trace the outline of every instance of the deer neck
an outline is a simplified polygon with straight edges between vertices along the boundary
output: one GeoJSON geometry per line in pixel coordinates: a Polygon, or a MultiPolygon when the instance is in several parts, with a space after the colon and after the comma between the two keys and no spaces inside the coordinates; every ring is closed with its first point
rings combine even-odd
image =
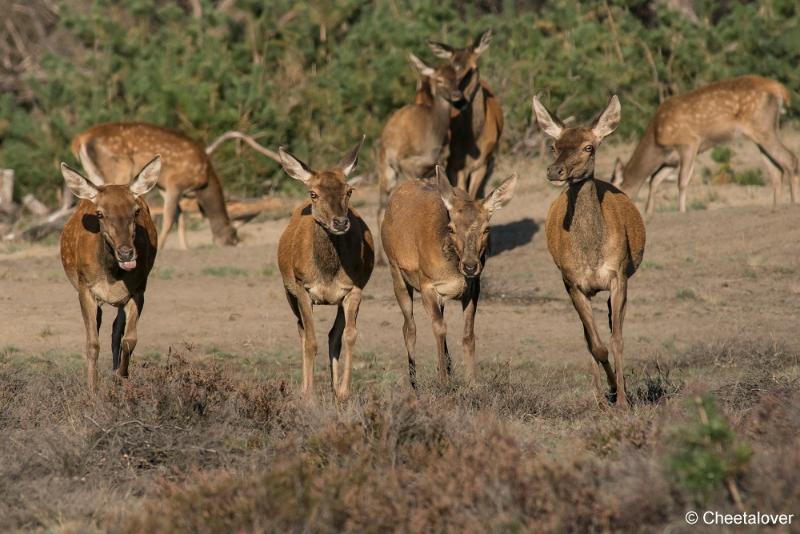
{"type": "Polygon", "coordinates": [[[312,251],[314,263],[318,272],[324,279],[329,280],[333,279],[338,272],[341,266],[340,253],[344,239],[349,234],[339,235],[334,235],[325,230],[321,224],[315,222],[313,232],[312,251]]]}
{"type": "Polygon", "coordinates": [[[660,148],[655,144],[654,127],[651,121],[641,139],[630,158],[623,168],[622,175],[622,190],[631,197],[635,197],[640,188],[649,177],[656,171],[663,161],[663,154],[660,148]]]}
{"type": "Polygon", "coordinates": [[[462,113],[466,112],[473,134],[477,138],[484,128],[486,115],[485,94],[479,77],[476,76],[476,87],[468,105],[462,113]]]}
{"type": "Polygon", "coordinates": [[[567,212],[564,222],[564,229],[570,233],[572,251],[573,256],[580,265],[593,268],[599,265],[602,260],[602,248],[605,238],[606,228],[596,180],[592,177],[569,185],[567,192],[568,199],[567,212]]]}
{"type": "Polygon", "coordinates": [[[446,99],[438,95],[434,97],[432,108],[432,116],[433,120],[432,129],[439,137],[446,138],[449,131],[452,104],[446,99]]]}
{"type": "Polygon", "coordinates": [[[96,247],[94,253],[96,262],[100,267],[105,279],[112,281],[120,279],[123,272],[120,268],[111,246],[107,243],[102,234],[98,234],[96,247]]]}
{"type": "Polygon", "coordinates": [[[231,223],[227,212],[222,189],[219,179],[213,169],[209,169],[208,174],[208,183],[205,187],[197,191],[198,204],[202,210],[204,215],[208,218],[212,233],[216,237],[223,237],[231,227],[231,223]]]}

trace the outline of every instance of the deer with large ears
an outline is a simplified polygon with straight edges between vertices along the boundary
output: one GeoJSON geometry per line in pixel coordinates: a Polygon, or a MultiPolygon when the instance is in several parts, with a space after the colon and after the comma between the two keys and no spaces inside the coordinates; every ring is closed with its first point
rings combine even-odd
{"type": "MultiPolygon", "coordinates": [[[[641,215],[628,197],[614,186],[594,178],[595,155],[601,141],[616,129],[620,121],[621,110],[618,98],[614,94],[605,109],[590,126],[567,128],[534,96],[533,107],[540,127],[545,134],[554,139],[553,150],[555,162],[547,168],[547,177],[551,182],[566,183],[567,187],[550,206],[546,222],[547,246],[561,274],[567,291],[582,322],[589,350],[597,363],[604,368],[610,389],[610,398],[623,406],[627,405],[623,369],[623,323],[626,309],[628,281],[642,261],[645,243],[645,228],[641,215]],[[596,327],[590,300],[598,291],[609,291],[608,310],[614,368],[610,364],[607,350],[596,327]]],[[[593,366],[596,387],[599,371],[597,366],[593,366]]]]}
{"type": "Polygon", "coordinates": [[[118,377],[127,377],[130,359],[137,342],[137,324],[143,309],[147,278],[155,260],[157,248],[157,234],[147,205],[141,197],[158,183],[161,166],[161,156],[157,156],[125,185],[106,185],[92,182],[65,164],[61,164],[62,175],[73,194],[82,200],[66,224],[61,236],[60,247],[62,263],[68,279],[77,290],[86,333],[86,355],[89,390],[96,391],[97,382],[98,336],[102,318],[102,304],[110,304],[118,309],[112,332],[112,346],[113,368],[118,377]]]}
{"type": "Polygon", "coordinates": [[[413,316],[413,292],[420,292],[424,306],[430,315],[438,352],[438,378],[445,381],[450,375],[451,363],[446,340],[446,325],[444,319],[444,299],[460,300],[464,313],[463,347],[466,376],[471,381],[475,376],[475,343],[474,324],[480,291],[480,276],[485,265],[491,218],[494,213],[509,202],[513,195],[517,180],[516,174],[509,177],[484,199],[474,200],[464,191],[453,187],[438,165],[435,181],[414,180],[405,182],[398,187],[389,200],[385,218],[381,227],[382,242],[388,259],[395,295],[404,317],[403,331],[407,353],[411,386],[417,388],[415,354],[416,328],[413,316]]]}
{"type": "Polygon", "coordinates": [[[345,155],[336,166],[329,170],[315,171],[283,148],[278,149],[281,163],[288,175],[303,183],[308,189],[310,198],[294,210],[288,225],[280,238],[278,248],[278,263],[289,303],[297,321],[303,355],[302,373],[303,377],[302,390],[307,397],[313,393],[314,363],[318,351],[313,319],[314,304],[338,306],[337,315],[328,337],[331,383],[334,393],[340,401],[349,396],[352,364],[352,355],[357,333],[356,323],[363,290],[370,278],[373,269],[374,255],[372,234],[364,221],[348,204],[355,185],[355,178],[348,182],[347,177],[356,165],[359,151],[363,143],[363,137],[361,142],[345,155]],[[340,374],[340,354],[344,360],[340,374]]]}
{"type": "MultiPolygon", "coordinates": [[[[454,69],[467,104],[453,113],[450,123],[450,134],[449,153],[446,170],[451,183],[465,190],[474,198],[481,194],[484,186],[491,176],[496,148],[503,129],[503,113],[499,101],[487,84],[481,79],[477,61],[489,47],[492,37],[492,30],[487,30],[466,47],[456,48],[440,42],[429,41],[428,46],[437,57],[447,60],[454,69]]],[[[429,93],[429,88],[425,86],[424,91],[429,93]]],[[[429,97],[420,98],[418,91],[418,101],[429,97]]]]}
{"type": "MultiPolygon", "coordinates": [[[[382,131],[378,156],[379,198],[377,219],[380,226],[388,197],[397,186],[401,178],[410,179],[424,178],[431,176],[436,165],[444,162],[449,136],[451,110],[462,106],[466,103],[463,93],[458,86],[459,81],[454,68],[447,63],[434,68],[429,66],[411,53],[409,59],[421,76],[429,79],[431,97],[429,102],[406,105],[392,114],[382,131]]],[[[383,259],[379,251],[379,263],[383,263],[383,259]]]]}

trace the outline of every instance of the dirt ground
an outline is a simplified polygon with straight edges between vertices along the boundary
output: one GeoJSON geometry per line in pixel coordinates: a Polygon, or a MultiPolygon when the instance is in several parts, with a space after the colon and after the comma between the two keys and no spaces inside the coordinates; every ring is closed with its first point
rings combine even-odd
{"type": "MultiPolygon", "coordinates": [[[[629,306],[625,325],[626,359],[645,358],[660,350],[675,351],[709,339],[737,336],[771,338],[796,346],[799,342],[795,320],[800,310],[800,284],[797,248],[800,241],[799,207],[788,205],[788,191],[784,191],[784,203],[772,210],[770,187],[701,184],[700,171],[690,187],[690,213],[675,212],[676,184],[663,184],[657,213],[647,221],[647,242],[643,265],[629,286],[629,306]]],[[[138,358],[165,355],[171,347],[191,346],[195,351],[219,357],[257,359],[266,373],[289,373],[296,382],[300,363],[298,338],[276,266],[277,241],[287,219],[248,224],[239,231],[243,242],[236,248],[214,248],[205,222],[189,234],[191,251],[180,251],[173,236],[166,251],[159,255],[148,287],[133,370],[138,358]]],[[[485,271],[477,321],[477,354],[479,362],[506,362],[515,367],[535,363],[556,366],[589,360],[579,321],[546,248],[543,226],[547,208],[559,191],[544,182],[541,162],[502,161],[494,179],[516,170],[522,179],[514,200],[492,220],[492,254],[485,271]]],[[[56,243],[45,245],[3,245],[0,249],[0,343],[43,358],[77,358],[83,351],[83,328],[75,292],[63,275],[56,243]]],[[[355,367],[378,365],[386,368],[385,380],[404,380],[405,366],[400,313],[392,293],[390,276],[386,268],[376,268],[366,291],[359,318],[355,367]]],[[[422,378],[432,376],[435,352],[429,321],[420,305],[416,309],[422,378]]],[[[353,200],[374,231],[374,188],[366,187],[355,194],[353,200]]],[[[461,307],[455,302],[445,307],[451,347],[460,346],[461,307]]],[[[110,369],[110,328],[114,310],[107,306],[101,337],[101,369],[110,369]]],[[[629,152],[630,146],[610,147],[600,149],[597,176],[608,176],[615,156],[629,152]]],[[[755,147],[736,145],[735,168],[761,166],[755,147]]],[[[332,323],[334,308],[322,306],[315,309],[318,335],[323,339],[332,323]]],[[[326,381],[327,358],[324,352],[318,358],[318,383],[326,381]]],[[[598,318],[604,326],[605,295],[593,299],[598,318]]],[[[705,155],[697,170],[716,165],[705,155]]],[[[790,135],[790,147],[796,150],[800,136],[790,135]]],[[[454,360],[460,365],[460,348],[454,348],[454,360]]],[[[357,390],[370,384],[355,380],[357,390]]],[[[640,209],[646,193],[640,192],[640,209]]]]}

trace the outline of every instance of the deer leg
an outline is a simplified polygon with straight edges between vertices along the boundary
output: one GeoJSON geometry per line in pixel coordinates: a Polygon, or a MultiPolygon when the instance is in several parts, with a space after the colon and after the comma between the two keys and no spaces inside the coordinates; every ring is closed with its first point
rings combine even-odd
{"type": "Polygon", "coordinates": [[[679,192],[679,211],[684,214],[686,211],[687,188],[692,177],[696,155],[698,150],[698,146],[685,146],[680,148],[679,155],[680,159],[678,184],[679,192]]]}
{"type": "Polygon", "coordinates": [[[181,250],[188,250],[188,244],[186,231],[186,224],[187,214],[180,208],[180,204],[178,204],[178,210],[177,217],[178,229],[179,245],[181,250]]]}
{"type": "Polygon", "coordinates": [[[343,300],[345,322],[343,340],[343,355],[344,357],[342,379],[337,391],[337,397],[340,401],[346,399],[349,395],[352,365],[352,359],[353,349],[357,336],[357,318],[362,296],[360,288],[353,288],[343,300]]]}
{"type": "Polygon", "coordinates": [[[339,383],[339,361],[342,345],[342,337],[345,325],[345,317],[344,310],[341,304],[337,308],[337,314],[333,325],[329,333],[328,340],[331,381],[332,392],[335,394],[339,383]]]}
{"type": "Polygon", "coordinates": [[[158,245],[159,251],[164,249],[168,234],[174,223],[179,206],[179,192],[175,190],[169,189],[162,193],[164,198],[162,221],[162,228],[158,245]]]}
{"type": "Polygon", "coordinates": [[[468,186],[467,181],[468,177],[465,169],[461,169],[456,172],[456,186],[464,191],[468,191],[468,186]]]}
{"type": "Polygon", "coordinates": [[[391,166],[379,161],[379,194],[377,216],[378,230],[376,235],[375,258],[375,263],[382,266],[387,264],[383,250],[382,240],[379,244],[377,241],[380,237],[385,212],[389,196],[397,184],[397,172],[391,166]]]}
{"type": "Polygon", "coordinates": [[[413,389],[417,388],[415,355],[416,329],[413,313],[413,289],[410,285],[406,284],[398,267],[392,265],[391,272],[395,296],[404,318],[403,330],[404,340],[407,351],[408,364],[410,383],[413,389]]]}
{"type": "Polygon", "coordinates": [[[423,303],[431,319],[433,332],[437,345],[437,351],[438,359],[437,372],[439,380],[443,382],[447,380],[451,373],[451,361],[446,341],[446,325],[443,314],[444,306],[440,302],[440,298],[432,286],[422,288],[422,297],[423,303]]]}
{"type": "Polygon", "coordinates": [[[308,397],[313,394],[314,370],[314,364],[317,352],[317,344],[313,321],[313,305],[309,296],[304,290],[301,290],[297,296],[297,302],[302,323],[303,337],[302,341],[303,357],[303,384],[302,391],[304,396],[308,397]]]}
{"type": "Polygon", "coordinates": [[[645,213],[648,217],[654,213],[656,193],[658,188],[663,181],[667,179],[674,170],[674,168],[665,166],[659,169],[652,177],[650,182],[647,201],[646,202],[645,213]]]}
{"type": "Polygon", "coordinates": [[[476,376],[475,361],[475,344],[474,323],[480,292],[480,278],[475,278],[468,281],[469,287],[462,298],[462,306],[464,313],[464,330],[462,342],[464,354],[465,372],[468,381],[474,381],[476,376]]]}
{"type": "Polygon", "coordinates": [[[99,352],[99,345],[98,336],[102,313],[94,297],[87,287],[79,290],[79,301],[85,326],[86,342],[85,356],[87,364],[87,374],[89,390],[93,393],[97,391],[97,363],[99,352]]]}
{"type": "Polygon", "coordinates": [[[754,139],[765,158],[765,164],[772,179],[774,192],[773,205],[777,205],[781,195],[782,184],[784,180],[790,183],[791,197],[793,203],[798,202],[798,158],[782,144],[776,133],[772,132],[761,136],[758,140],[754,139]],[[780,169],[781,176],[778,178],[774,171],[775,166],[780,169]]]}
{"type": "Polygon", "coordinates": [[[609,304],[610,304],[611,336],[611,349],[614,359],[614,363],[616,378],[617,404],[624,407],[628,405],[624,382],[623,353],[623,324],[625,315],[627,299],[627,280],[622,276],[620,276],[611,282],[609,304]]]}
{"type": "Polygon", "coordinates": [[[121,344],[125,329],[126,323],[126,316],[124,307],[117,307],[117,315],[113,323],[112,330],[112,370],[115,371],[119,368],[120,360],[121,344]]]}
{"type": "Polygon", "coordinates": [[[569,295],[583,325],[584,329],[584,334],[588,348],[597,363],[602,366],[606,374],[607,379],[612,395],[616,394],[616,386],[617,380],[608,358],[608,350],[604,345],[598,332],[595,323],[590,301],[588,297],[577,288],[569,285],[565,284],[569,295]]]}
{"type": "Polygon", "coordinates": [[[484,181],[487,175],[487,166],[485,162],[471,172],[469,178],[469,187],[468,192],[471,199],[475,200],[484,185],[484,181]]]}
{"type": "Polygon", "coordinates": [[[138,319],[142,313],[144,302],[144,293],[135,295],[125,304],[124,309],[120,309],[123,318],[124,328],[124,335],[122,339],[120,365],[116,371],[118,376],[122,378],[127,378],[130,359],[138,341],[137,330],[138,319]]]}

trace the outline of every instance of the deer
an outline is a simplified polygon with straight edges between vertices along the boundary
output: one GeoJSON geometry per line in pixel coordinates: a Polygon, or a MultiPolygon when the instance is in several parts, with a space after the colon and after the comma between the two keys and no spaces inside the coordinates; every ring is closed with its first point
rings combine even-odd
{"type": "Polygon", "coordinates": [[[510,176],[483,199],[473,199],[464,191],[451,185],[443,170],[437,165],[434,180],[408,180],[399,185],[390,198],[381,229],[381,240],[388,260],[395,296],[404,318],[403,332],[408,361],[409,376],[412,389],[417,389],[416,360],[416,327],[413,314],[413,296],[415,291],[421,294],[422,302],[430,317],[437,348],[437,378],[444,382],[451,376],[451,360],[446,339],[446,324],[444,318],[444,300],[460,300],[464,314],[463,353],[466,379],[475,380],[475,341],[474,324],[480,292],[480,278],[486,262],[491,216],[512,199],[517,182],[516,174],[510,176]]]}
{"type": "MultiPolygon", "coordinates": [[[[436,165],[444,161],[449,140],[450,121],[451,109],[465,105],[464,95],[457,85],[459,81],[454,68],[447,63],[434,68],[429,66],[413,54],[409,54],[409,59],[420,75],[428,79],[431,93],[430,102],[409,104],[394,112],[388,120],[382,131],[378,153],[379,197],[377,219],[380,227],[388,197],[397,186],[401,178],[410,179],[425,178],[431,176],[436,165]]],[[[383,265],[384,261],[379,251],[378,263],[383,265]]]]}
{"type": "Polygon", "coordinates": [[[102,304],[110,304],[118,309],[112,330],[112,359],[114,372],[118,378],[128,378],[130,359],[137,343],[137,323],[142,314],[147,280],[157,254],[157,234],[147,206],[142,197],[157,184],[161,170],[161,158],[157,155],[126,184],[108,184],[87,178],[62,162],[61,172],[67,186],[80,201],[64,227],[60,240],[60,255],[67,278],[77,291],[86,334],[85,354],[89,388],[93,393],[97,388],[97,362],[99,354],[99,331],[102,319],[102,304]]]}
{"type": "Polygon", "coordinates": [[[549,208],[545,225],[548,249],[562,277],[566,290],[583,325],[587,346],[597,365],[593,365],[595,387],[599,389],[599,365],[604,369],[609,387],[609,400],[623,407],[628,405],[624,381],[623,356],[623,324],[626,312],[628,279],[634,275],[643,258],[646,237],[644,222],[638,210],[626,194],[607,182],[596,179],[594,173],[596,152],[603,139],[615,131],[620,122],[621,108],[618,97],[613,95],[605,108],[591,125],[568,128],[542,104],[537,97],[533,97],[533,107],[540,129],[554,141],[552,147],[555,160],[547,169],[547,178],[550,182],[567,185],[549,208]],[[602,341],[594,320],[590,299],[600,291],[609,291],[608,313],[614,369],[610,366],[608,349],[602,341]]]}
{"type": "Polygon", "coordinates": [[[697,154],[741,135],[753,141],[760,150],[773,186],[773,206],[777,205],[784,180],[790,183],[792,203],[798,202],[798,158],[778,139],[779,117],[791,97],[786,87],[774,80],[756,76],[744,76],[712,83],[687,93],[667,99],[657,109],[629,160],[624,166],[618,158],[616,162],[612,181],[632,198],[636,197],[641,186],[650,178],[650,183],[645,212],[648,216],[654,212],[656,192],[660,184],[677,170],[679,195],[678,204],[680,213],[687,209],[687,188],[692,178],[697,154]]]}
{"type": "Polygon", "coordinates": [[[335,397],[341,402],[349,397],[353,350],[357,335],[357,319],[363,291],[371,276],[374,262],[374,248],[372,235],[366,223],[356,211],[349,206],[349,200],[358,178],[346,180],[356,165],[364,137],[361,142],[343,156],[337,165],[325,171],[314,170],[282,147],[278,150],[282,167],[290,177],[303,183],[308,190],[309,198],[294,210],[278,244],[278,264],[282,277],[287,299],[296,318],[302,352],[302,394],[309,399],[313,391],[314,370],[317,348],[313,317],[313,305],[337,305],[337,314],[328,337],[331,385],[335,397]],[[339,366],[339,357],[343,358],[341,376],[339,366]]]}
{"type": "Polygon", "coordinates": [[[203,213],[209,220],[215,244],[230,246],[238,244],[238,237],[227,212],[221,183],[203,146],[191,139],[177,132],[151,124],[133,122],[129,123],[110,123],[93,126],[75,136],[71,146],[73,154],[79,159],[90,179],[97,181],[104,178],[115,184],[126,184],[137,169],[157,153],[163,157],[163,169],[158,186],[164,198],[164,207],[160,243],[161,249],[165,247],[168,234],[178,217],[180,249],[188,249],[183,216],[179,218],[180,210],[179,203],[182,197],[194,194],[203,213]]]}
{"type": "MultiPolygon", "coordinates": [[[[452,113],[450,124],[449,154],[446,170],[451,183],[467,191],[472,198],[476,198],[490,178],[494,162],[494,156],[504,125],[502,108],[500,102],[487,83],[481,79],[477,61],[489,47],[492,37],[491,28],[476,38],[472,44],[462,48],[456,48],[440,42],[428,41],[428,46],[437,57],[448,61],[455,70],[467,104],[452,113]]],[[[417,93],[424,92],[426,96],[417,96],[418,100],[426,99],[429,88],[428,83],[417,93]]]]}

